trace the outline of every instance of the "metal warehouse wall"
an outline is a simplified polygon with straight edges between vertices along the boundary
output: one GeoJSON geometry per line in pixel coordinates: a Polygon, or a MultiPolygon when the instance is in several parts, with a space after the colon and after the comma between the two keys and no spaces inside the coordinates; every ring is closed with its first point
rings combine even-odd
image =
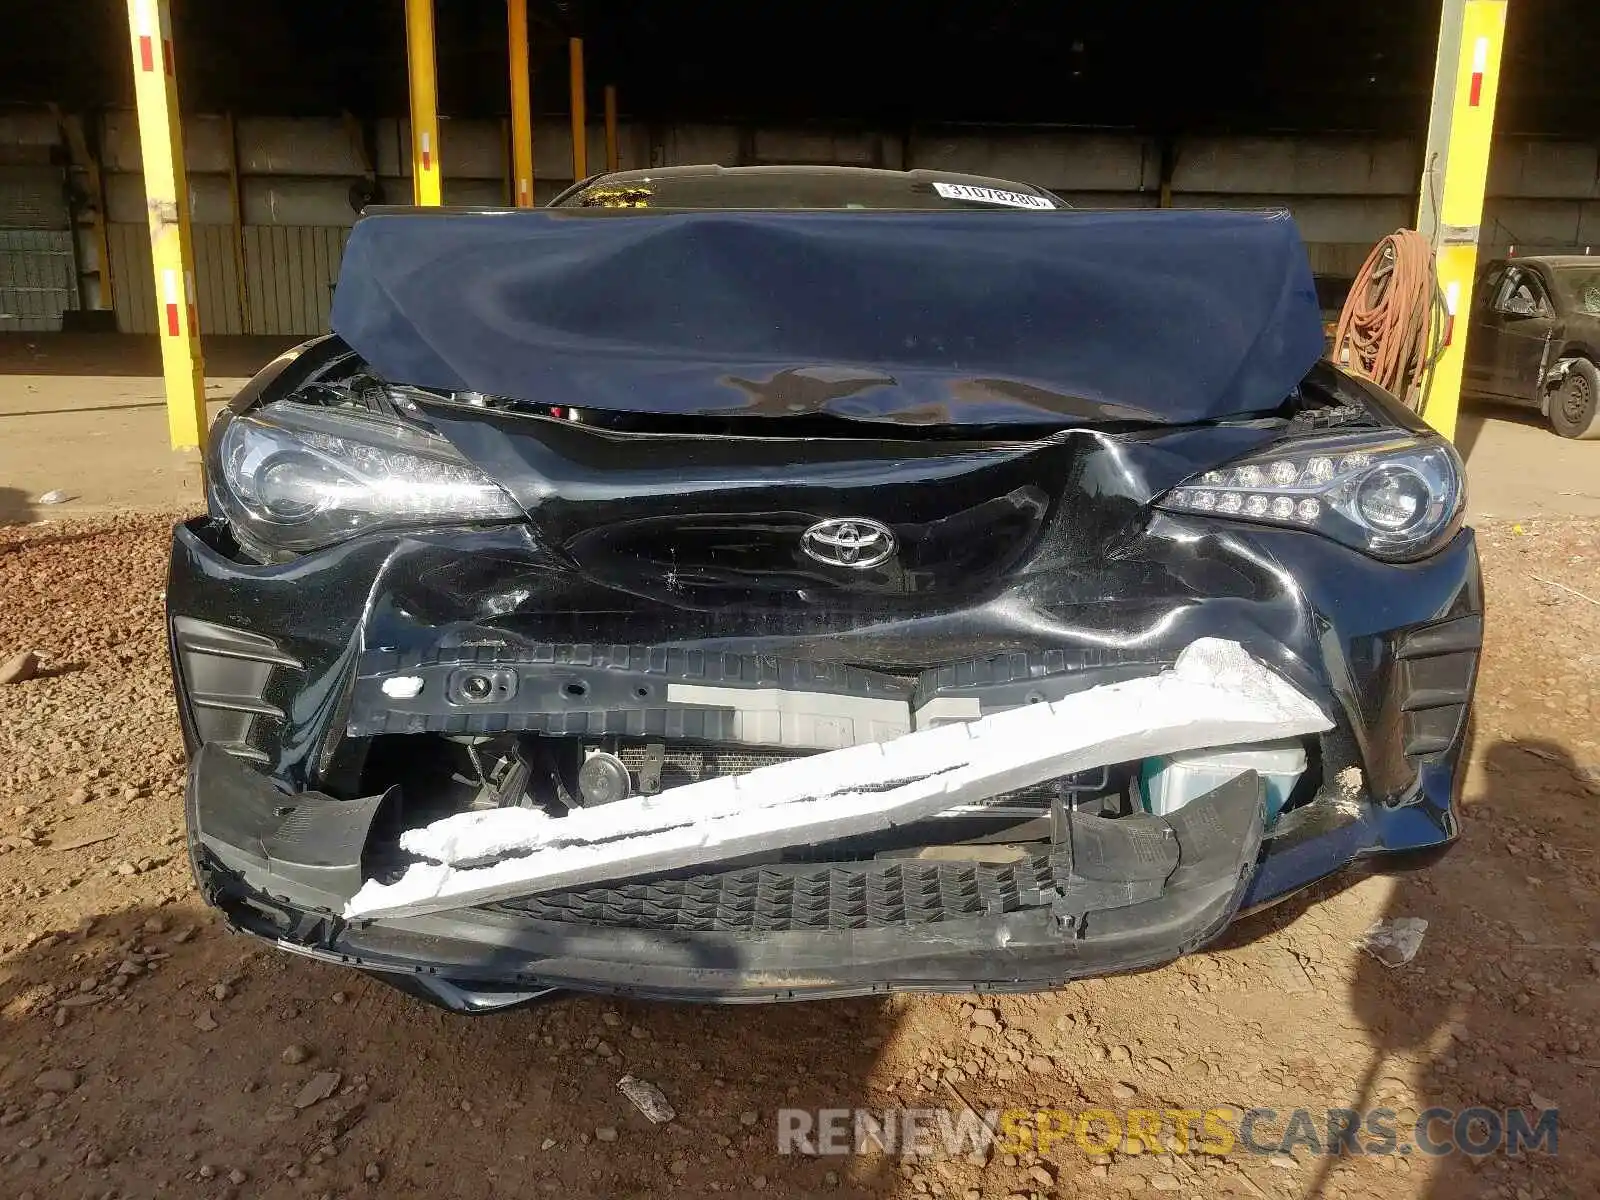
{"type": "MultiPolygon", "coordinates": [[[[409,203],[408,122],[396,118],[378,122],[370,167],[359,131],[337,119],[240,118],[233,133],[224,117],[187,117],[185,129],[202,330],[213,333],[313,334],[325,330],[333,282],[352,220],[351,187],[371,171],[388,202],[409,203]],[[234,155],[240,226],[235,234],[234,155]]],[[[969,128],[904,136],[894,131],[827,132],[690,124],[666,127],[622,126],[619,145],[624,168],[712,161],[725,163],[808,162],[947,169],[1030,180],[1083,207],[1156,206],[1160,201],[1160,149],[1155,139],[1134,134],[969,128]]],[[[1170,203],[1182,207],[1288,207],[1301,227],[1316,271],[1333,276],[1352,276],[1376,240],[1411,223],[1421,147],[1407,140],[1308,136],[1186,138],[1175,144],[1170,203]]],[[[0,118],[0,328],[57,328],[61,309],[78,305],[75,274],[93,279],[94,239],[69,234],[64,151],[50,114],[29,113],[0,118]]],[[[1600,146],[1508,138],[1495,147],[1482,245],[1486,252],[1582,249],[1600,243],[1600,146]]],[[[149,333],[157,327],[134,114],[118,111],[99,118],[109,253],[118,329],[149,333]]],[[[446,121],[440,134],[447,203],[504,204],[509,198],[507,133],[503,121],[446,121]]],[[[570,183],[570,137],[565,121],[548,120],[535,125],[536,194],[541,203],[570,183]]],[[[604,162],[603,133],[590,129],[590,163],[604,162]]]]}
{"type": "MultiPolygon", "coordinates": [[[[200,326],[204,332],[305,335],[326,331],[333,284],[355,211],[350,206],[350,187],[365,174],[360,143],[340,120],[240,119],[231,137],[225,118],[200,116],[185,119],[185,146],[195,251],[200,326]],[[235,236],[232,162],[237,144],[237,201],[240,224],[235,236]]],[[[112,112],[103,117],[101,146],[105,183],[107,227],[118,329],[151,334],[158,329],[136,121],[133,112],[112,112]]]]}
{"type": "Polygon", "coordinates": [[[59,328],[62,312],[79,306],[77,271],[64,169],[54,160],[59,134],[55,118],[47,113],[24,112],[0,115],[0,331],[39,331],[59,328]]]}

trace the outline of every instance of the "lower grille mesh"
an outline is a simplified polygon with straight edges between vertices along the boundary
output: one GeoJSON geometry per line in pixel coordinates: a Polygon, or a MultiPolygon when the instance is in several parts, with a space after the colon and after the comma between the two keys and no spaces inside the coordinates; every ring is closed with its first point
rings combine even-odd
{"type": "Polygon", "coordinates": [[[487,906],[491,909],[530,919],[600,926],[693,932],[768,933],[807,930],[840,930],[914,926],[1005,914],[1066,898],[1074,910],[1137,903],[1161,894],[1162,875],[1140,881],[1121,880],[1101,884],[1073,875],[1069,850],[1060,848],[1011,865],[907,860],[809,866],[760,866],[707,875],[535,895],[487,906]]]}
{"type": "MultiPolygon", "coordinates": [[[[660,786],[667,788],[727,775],[738,775],[805,756],[804,752],[764,751],[744,748],[707,745],[703,747],[688,747],[669,744],[665,750],[660,786]]],[[[618,756],[636,779],[645,762],[646,748],[642,743],[623,743],[617,750],[618,756]]]]}

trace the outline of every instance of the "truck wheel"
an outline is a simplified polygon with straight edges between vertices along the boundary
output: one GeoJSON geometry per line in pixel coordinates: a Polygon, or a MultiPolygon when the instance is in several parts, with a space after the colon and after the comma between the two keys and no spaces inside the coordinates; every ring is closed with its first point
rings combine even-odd
{"type": "Polygon", "coordinates": [[[1600,439],[1600,372],[1593,363],[1585,359],[1575,359],[1571,364],[1560,387],[1550,397],[1549,420],[1556,433],[1563,437],[1579,439],[1600,439]]]}

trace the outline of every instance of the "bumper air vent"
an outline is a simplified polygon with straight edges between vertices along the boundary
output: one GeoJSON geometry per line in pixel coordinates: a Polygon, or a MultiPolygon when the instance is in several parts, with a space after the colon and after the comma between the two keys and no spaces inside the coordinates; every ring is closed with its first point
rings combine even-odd
{"type": "Polygon", "coordinates": [[[1481,615],[1473,614],[1413,629],[1400,637],[1396,649],[1396,691],[1402,716],[1405,755],[1412,763],[1447,750],[1458,738],[1470,698],[1481,652],[1483,629],[1481,615]]]}
{"type": "Polygon", "coordinates": [[[261,721],[283,721],[283,711],[268,699],[275,673],[283,669],[299,671],[303,665],[265,636],[179,615],[172,620],[172,637],[179,677],[179,690],[195,734],[201,744],[213,744],[234,756],[266,763],[269,756],[257,746],[261,721]]]}

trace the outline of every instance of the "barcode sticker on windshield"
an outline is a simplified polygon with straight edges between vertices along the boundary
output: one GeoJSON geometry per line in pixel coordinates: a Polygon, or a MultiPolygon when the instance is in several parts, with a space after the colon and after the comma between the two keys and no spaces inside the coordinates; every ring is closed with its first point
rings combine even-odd
{"type": "Polygon", "coordinates": [[[1020,208],[1051,210],[1056,206],[1048,199],[1041,196],[964,184],[935,181],[933,186],[938,195],[944,198],[1020,208]]]}

